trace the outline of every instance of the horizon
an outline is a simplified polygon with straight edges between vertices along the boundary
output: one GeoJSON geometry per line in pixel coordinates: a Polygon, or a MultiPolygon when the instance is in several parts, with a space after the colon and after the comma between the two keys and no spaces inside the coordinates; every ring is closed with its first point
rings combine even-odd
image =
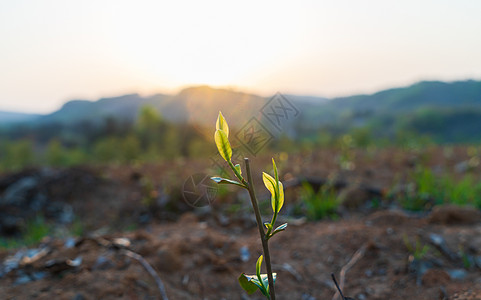
{"type": "Polygon", "coordinates": [[[217,1],[201,3],[187,1],[165,4],[147,0],[134,3],[126,1],[84,2],[74,4],[57,0],[38,3],[26,0],[0,4],[0,35],[4,41],[0,53],[0,64],[3,70],[0,74],[0,111],[6,111],[44,114],[55,111],[70,99],[96,99],[134,93],[149,95],[157,93],[174,94],[186,87],[205,85],[265,96],[281,93],[331,98],[360,94],[371,94],[385,89],[407,86],[422,81],[440,81],[481,80],[481,39],[474,39],[481,24],[477,14],[481,9],[481,2],[465,0],[454,3],[430,0],[419,3],[412,0],[399,3],[387,3],[377,0],[360,3],[353,1],[322,3],[311,1],[287,4],[270,1],[259,3],[251,1],[235,5],[217,1]]]}
{"type": "MultiPolygon", "coordinates": [[[[161,94],[172,96],[177,94],[185,89],[207,87],[216,90],[227,90],[236,93],[243,93],[267,98],[272,97],[275,93],[270,95],[266,95],[240,89],[235,87],[223,86],[197,85],[193,85],[189,86],[185,86],[171,93],[167,92],[142,93],[136,92],[129,92],[121,94],[102,96],[97,98],[85,99],[76,98],[74,99],[69,99],[61,103],[61,105],[50,111],[44,112],[36,112],[8,110],[4,110],[0,108],[0,112],[25,114],[40,115],[47,115],[58,111],[67,103],[74,101],[86,101],[94,103],[102,99],[108,99],[131,95],[138,95],[144,98],[161,94]]],[[[463,80],[444,81],[440,80],[422,80],[410,83],[410,84],[399,86],[393,86],[380,89],[365,93],[359,93],[329,97],[325,97],[321,95],[303,94],[284,94],[288,95],[306,97],[312,97],[321,99],[334,100],[338,98],[365,95],[370,96],[387,90],[405,88],[421,83],[428,82],[439,82],[448,84],[457,82],[476,81],[481,81],[481,80],[468,78],[463,80]]]]}

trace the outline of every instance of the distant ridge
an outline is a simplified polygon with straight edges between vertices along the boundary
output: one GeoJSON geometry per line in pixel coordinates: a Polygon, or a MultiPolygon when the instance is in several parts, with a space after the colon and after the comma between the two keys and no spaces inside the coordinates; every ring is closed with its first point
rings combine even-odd
{"type": "MultiPolygon", "coordinates": [[[[462,134],[464,141],[478,130],[477,136],[481,131],[481,81],[468,80],[451,82],[431,81],[422,81],[409,86],[384,90],[368,95],[357,95],[330,99],[312,96],[284,95],[302,114],[297,120],[290,120],[289,126],[300,131],[312,130],[312,134],[320,127],[328,127],[340,132],[356,127],[366,127],[381,134],[391,134],[400,128],[412,130],[422,133],[433,134],[439,139],[453,140],[457,133],[453,129],[469,131],[462,134]]],[[[98,123],[110,118],[132,122],[137,118],[139,110],[142,106],[149,105],[158,110],[164,119],[178,123],[189,122],[209,127],[221,109],[233,126],[241,126],[252,117],[262,119],[261,109],[268,102],[270,98],[233,90],[203,86],[188,87],[174,95],[160,94],[144,97],[137,94],[131,94],[109,98],[103,98],[96,101],[78,100],[69,101],[53,113],[45,115],[36,115],[8,112],[0,112],[0,125],[27,122],[31,124],[46,124],[51,123],[67,125],[82,122],[98,123]]]]}
{"type": "Polygon", "coordinates": [[[42,116],[39,114],[33,114],[17,112],[5,111],[0,111],[0,125],[4,125],[11,124],[9,125],[20,123],[33,121],[37,119],[42,116]]]}

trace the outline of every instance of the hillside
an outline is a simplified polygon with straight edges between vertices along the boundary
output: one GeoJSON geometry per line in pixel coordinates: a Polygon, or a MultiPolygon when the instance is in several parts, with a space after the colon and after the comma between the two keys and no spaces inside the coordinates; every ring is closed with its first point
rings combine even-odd
{"type": "Polygon", "coordinates": [[[304,126],[316,128],[324,126],[337,128],[341,130],[346,130],[358,127],[366,127],[376,134],[388,136],[400,130],[409,130],[413,132],[430,135],[438,142],[466,142],[481,141],[480,135],[475,135],[481,128],[481,82],[470,80],[449,83],[432,81],[426,82],[420,82],[407,87],[397,88],[386,90],[370,95],[358,95],[347,97],[335,98],[322,105],[318,105],[307,111],[308,115],[303,118],[304,126]]]}
{"type": "MultiPolygon", "coordinates": [[[[322,127],[328,128],[338,133],[346,132],[354,128],[364,127],[369,129],[375,134],[381,136],[389,136],[400,130],[408,130],[433,136],[438,142],[464,142],[481,141],[480,135],[473,135],[481,129],[481,81],[468,80],[453,82],[425,81],[409,86],[385,90],[369,95],[358,95],[328,99],[319,97],[292,95],[286,95],[287,103],[298,113],[295,118],[281,117],[283,127],[272,131],[279,133],[288,129],[291,136],[308,136],[322,127]]],[[[227,116],[234,127],[241,127],[254,116],[271,129],[272,123],[267,120],[264,108],[270,99],[256,95],[228,89],[221,89],[204,86],[198,86],[185,89],[174,95],[158,94],[147,97],[134,94],[110,98],[104,98],[97,101],[76,100],[65,103],[58,111],[48,115],[41,116],[7,113],[0,114],[0,124],[23,121],[33,124],[51,124],[70,125],[85,121],[98,124],[108,118],[131,122],[135,120],[141,107],[148,105],[158,110],[164,119],[177,123],[189,123],[203,126],[210,125],[220,110],[227,116]]],[[[274,100],[267,109],[280,109],[274,100]]]]}
{"type": "Polygon", "coordinates": [[[37,114],[33,114],[14,112],[4,111],[0,111],[0,125],[10,125],[18,123],[27,122],[35,120],[41,116],[37,114]]]}
{"type": "Polygon", "coordinates": [[[150,105],[159,109],[168,97],[165,95],[159,94],[148,97],[142,97],[137,94],[131,94],[122,96],[110,98],[102,98],[97,101],[77,100],[73,100],[66,103],[56,112],[40,117],[38,122],[45,123],[59,123],[64,124],[75,123],[81,121],[86,121],[99,122],[106,118],[117,118],[131,121],[136,118],[139,108],[146,105],[150,105]]]}

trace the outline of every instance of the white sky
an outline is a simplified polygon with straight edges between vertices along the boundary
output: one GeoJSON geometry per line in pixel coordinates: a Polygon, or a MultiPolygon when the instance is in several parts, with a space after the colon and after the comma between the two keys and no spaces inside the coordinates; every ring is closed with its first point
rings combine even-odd
{"type": "Polygon", "coordinates": [[[410,84],[419,80],[433,79],[444,80],[481,79],[481,1],[414,0],[326,1],[153,1],[88,0],[76,1],[54,0],[5,0],[0,2],[0,110],[8,110],[45,113],[59,108],[62,103],[73,98],[92,99],[134,92],[149,94],[157,92],[174,92],[185,86],[201,84],[231,87],[268,96],[275,92],[333,96],[372,92],[385,88],[410,84]]]}

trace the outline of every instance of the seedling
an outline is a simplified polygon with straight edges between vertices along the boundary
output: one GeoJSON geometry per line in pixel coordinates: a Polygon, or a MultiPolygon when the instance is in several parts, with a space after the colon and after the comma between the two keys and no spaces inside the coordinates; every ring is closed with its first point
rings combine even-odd
{"type": "Polygon", "coordinates": [[[414,244],[410,242],[408,237],[405,233],[403,236],[403,240],[405,245],[407,249],[411,254],[415,260],[420,260],[424,259],[431,249],[429,245],[426,244],[422,245],[420,240],[418,236],[414,244]]]}
{"type": "Polygon", "coordinates": [[[242,175],[241,165],[232,163],[232,149],[228,139],[229,133],[229,127],[221,112],[220,112],[216,123],[215,142],[219,152],[222,157],[228,164],[238,181],[219,177],[210,178],[218,184],[228,184],[235,185],[248,190],[255,215],[263,250],[263,254],[258,259],[256,265],[256,275],[251,275],[241,274],[238,279],[241,286],[248,294],[252,294],[258,289],[268,299],[275,300],[275,292],[274,285],[276,278],[276,273],[272,272],[268,242],[274,235],[286,229],[287,223],[275,227],[278,214],[282,207],[284,202],[284,191],[282,183],[279,180],[278,171],[274,159],[272,159],[274,173],[274,177],[264,172],[263,173],[263,180],[264,184],[271,194],[271,202],[273,213],[271,221],[263,223],[257,200],[248,158],[244,158],[247,181],[242,175]],[[267,274],[261,274],[261,266],[264,258],[265,258],[267,274]]]}
{"type": "Polygon", "coordinates": [[[307,215],[310,220],[318,220],[322,219],[326,217],[336,218],[336,210],[339,203],[336,192],[333,188],[329,183],[322,186],[316,194],[315,190],[308,182],[303,182],[300,197],[305,206],[307,215]]]}

